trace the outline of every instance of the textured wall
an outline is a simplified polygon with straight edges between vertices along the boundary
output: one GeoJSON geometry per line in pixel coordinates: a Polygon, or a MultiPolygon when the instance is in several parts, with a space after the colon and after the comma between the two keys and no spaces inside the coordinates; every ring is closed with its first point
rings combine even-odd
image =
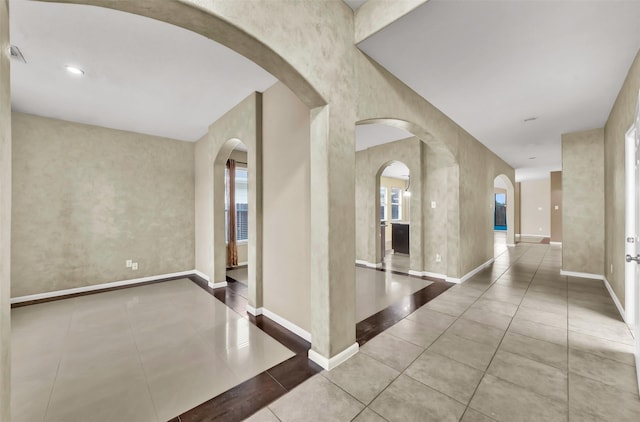
{"type": "Polygon", "coordinates": [[[13,149],[12,297],[189,270],[194,268],[194,193],[193,144],[157,137],[17,113],[13,113],[13,149]],[[138,272],[125,268],[125,259],[132,259],[140,264],[138,272]]]}
{"type": "Polygon", "coordinates": [[[311,259],[311,272],[313,352],[329,358],[355,343],[355,315],[354,260],[355,168],[354,126],[357,121],[380,118],[397,119],[405,123],[405,127],[439,153],[448,154],[447,164],[453,165],[447,175],[452,194],[460,202],[448,201],[448,218],[455,220],[458,227],[449,230],[448,245],[449,252],[460,249],[461,259],[455,263],[449,258],[450,271],[456,274],[468,272],[493,256],[492,236],[487,224],[491,211],[487,205],[495,176],[503,172],[513,181],[513,170],[442,113],[381,67],[371,61],[354,46],[354,18],[352,10],[342,1],[278,1],[142,0],[131,2],[112,0],[64,0],[73,3],[101,5],[140,14],[187,28],[222,43],[257,63],[283,82],[311,109],[311,247],[314,252],[311,259]],[[466,155],[458,157],[458,151],[469,151],[466,155]],[[484,236],[481,241],[474,241],[476,235],[484,236]],[[475,212],[480,206],[487,212],[475,212]],[[455,165],[459,157],[459,170],[455,165]]]}
{"type": "Polygon", "coordinates": [[[283,83],[278,83],[263,93],[263,194],[265,198],[263,212],[263,238],[264,256],[263,273],[264,307],[306,330],[311,331],[310,298],[310,180],[310,111],[283,83]]]}
{"type": "Polygon", "coordinates": [[[551,194],[550,185],[550,179],[521,181],[521,204],[520,208],[521,222],[521,231],[524,236],[528,235],[549,237],[551,231],[550,212],[550,198],[551,194]]]}
{"type": "Polygon", "coordinates": [[[560,171],[550,172],[551,204],[550,202],[551,209],[550,214],[551,242],[562,242],[562,172],[560,171]],[[558,209],[555,209],[557,205],[558,209]]]}
{"type": "Polygon", "coordinates": [[[381,263],[379,194],[380,190],[380,176],[385,167],[393,161],[398,161],[403,163],[409,168],[409,172],[412,176],[411,188],[412,194],[409,201],[410,213],[410,270],[422,271],[423,237],[422,203],[423,199],[422,188],[424,178],[422,174],[423,163],[421,155],[423,144],[418,138],[410,138],[373,147],[356,153],[356,259],[373,263],[381,263]]]}
{"type": "Polygon", "coordinates": [[[247,250],[248,272],[249,306],[262,307],[262,248],[258,247],[262,243],[262,95],[254,92],[220,118],[209,126],[208,134],[197,142],[194,151],[195,159],[195,263],[197,270],[207,275],[212,283],[226,282],[226,265],[227,261],[224,212],[225,204],[225,170],[226,162],[238,144],[242,142],[247,149],[247,163],[249,180],[254,182],[248,184],[248,236],[249,240],[247,250]]]}
{"type": "Polygon", "coordinates": [[[605,210],[604,183],[604,129],[594,129],[586,131],[567,134],[562,134],[562,147],[563,187],[562,198],[563,210],[562,214],[563,228],[562,234],[563,244],[563,270],[595,274],[603,274],[604,264],[604,215],[605,210]]]}
{"type": "Polygon", "coordinates": [[[11,327],[10,318],[10,266],[11,244],[11,170],[12,166],[11,149],[11,138],[10,71],[9,57],[6,53],[9,47],[9,4],[7,0],[0,0],[0,7],[0,421],[10,421],[10,385],[11,381],[10,334],[11,327]]]}
{"type": "Polygon", "coordinates": [[[640,88],[640,52],[639,50],[615,102],[604,129],[605,185],[605,264],[604,273],[621,303],[625,304],[625,205],[625,170],[624,166],[625,146],[625,134],[632,124],[637,109],[638,95],[640,88]]]}

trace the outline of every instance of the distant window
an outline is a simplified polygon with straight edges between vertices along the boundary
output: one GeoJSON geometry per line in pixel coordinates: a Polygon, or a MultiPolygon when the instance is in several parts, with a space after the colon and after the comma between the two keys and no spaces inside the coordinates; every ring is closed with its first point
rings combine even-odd
{"type": "MultiPolygon", "coordinates": [[[[235,191],[236,213],[236,241],[248,241],[248,172],[247,168],[241,167],[236,167],[235,173],[235,191]]],[[[228,196],[225,199],[225,239],[229,240],[228,220],[227,216],[229,207],[228,200],[228,196]]],[[[228,174],[225,169],[225,181],[228,174]]]]}
{"type": "Polygon", "coordinates": [[[381,187],[380,190],[380,217],[381,221],[383,221],[387,220],[388,216],[387,215],[387,188],[385,187],[381,187]]]}
{"type": "Polygon", "coordinates": [[[391,188],[391,220],[402,220],[402,200],[403,190],[400,188],[391,188]]]}

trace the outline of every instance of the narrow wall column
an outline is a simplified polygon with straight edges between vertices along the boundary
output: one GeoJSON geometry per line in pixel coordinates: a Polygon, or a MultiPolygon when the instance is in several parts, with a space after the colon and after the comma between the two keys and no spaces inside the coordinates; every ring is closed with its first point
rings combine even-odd
{"type": "Polygon", "coordinates": [[[562,242],[562,171],[550,172],[551,194],[551,242],[562,242]]]}
{"type": "Polygon", "coordinates": [[[11,360],[10,353],[11,348],[10,293],[11,203],[11,103],[10,94],[10,65],[7,53],[9,46],[9,7],[8,0],[0,0],[0,421],[10,421],[10,403],[11,360]]]}
{"type": "Polygon", "coordinates": [[[355,146],[354,124],[347,126],[348,119],[344,118],[345,112],[333,105],[313,109],[311,113],[311,170],[310,174],[311,188],[311,312],[312,346],[308,356],[326,369],[330,369],[341,361],[357,352],[358,346],[355,340],[355,216],[355,146]]]}

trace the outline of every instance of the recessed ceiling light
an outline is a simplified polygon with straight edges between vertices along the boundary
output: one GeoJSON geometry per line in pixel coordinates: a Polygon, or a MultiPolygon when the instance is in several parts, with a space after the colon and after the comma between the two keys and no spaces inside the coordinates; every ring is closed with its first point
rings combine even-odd
{"type": "Polygon", "coordinates": [[[85,72],[81,69],[75,66],[68,65],[65,67],[68,72],[74,75],[80,76],[84,75],[85,72]]]}
{"type": "Polygon", "coordinates": [[[528,122],[537,120],[537,117],[532,117],[524,119],[524,122],[528,122]]]}
{"type": "Polygon", "coordinates": [[[537,158],[534,156],[532,157],[527,158],[530,160],[533,160],[537,158]]]}

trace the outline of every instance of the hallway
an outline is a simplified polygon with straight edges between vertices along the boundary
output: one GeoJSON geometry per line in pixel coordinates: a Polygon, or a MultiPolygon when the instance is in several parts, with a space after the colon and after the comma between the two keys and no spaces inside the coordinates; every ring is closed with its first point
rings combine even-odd
{"type": "Polygon", "coordinates": [[[411,421],[415,420],[462,421],[547,421],[590,420],[636,421],[640,412],[633,353],[633,339],[601,281],[559,276],[562,248],[548,245],[520,244],[498,256],[493,266],[464,283],[451,288],[363,346],[360,353],[336,369],[316,375],[249,419],[253,421],[270,420],[306,420],[411,421]]]}

